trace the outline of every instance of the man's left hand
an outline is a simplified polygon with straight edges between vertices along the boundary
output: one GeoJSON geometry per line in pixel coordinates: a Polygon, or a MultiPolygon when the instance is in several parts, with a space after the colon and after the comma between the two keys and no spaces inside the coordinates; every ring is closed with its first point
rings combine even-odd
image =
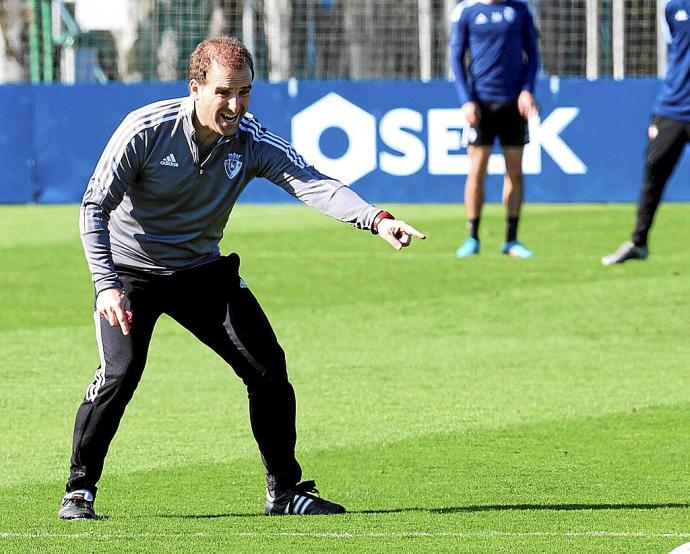
{"type": "Polygon", "coordinates": [[[413,236],[422,240],[426,239],[426,235],[405,222],[401,220],[391,219],[382,219],[377,226],[377,233],[397,250],[410,245],[413,236]]]}
{"type": "Polygon", "coordinates": [[[538,112],[539,108],[537,103],[532,94],[528,91],[522,91],[519,96],[517,102],[518,111],[523,118],[527,119],[538,112]]]}

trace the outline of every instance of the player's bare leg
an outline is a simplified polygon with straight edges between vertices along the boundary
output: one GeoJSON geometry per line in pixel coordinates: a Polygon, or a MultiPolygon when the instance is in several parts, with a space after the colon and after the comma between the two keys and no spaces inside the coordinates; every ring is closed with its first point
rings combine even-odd
{"type": "Polygon", "coordinates": [[[504,181],[502,201],[508,217],[519,217],[523,200],[524,193],[522,167],[523,147],[506,147],[504,150],[504,155],[506,170],[504,181]]]}
{"type": "Polygon", "coordinates": [[[506,171],[502,198],[507,217],[507,227],[506,238],[502,249],[503,253],[516,257],[525,258],[531,257],[533,253],[517,240],[517,228],[524,196],[523,177],[522,169],[523,147],[504,147],[504,153],[506,171]]]}
{"type": "Polygon", "coordinates": [[[468,150],[470,161],[470,170],[466,182],[464,195],[465,211],[470,235],[456,251],[456,257],[462,258],[479,253],[478,227],[484,200],[484,186],[488,165],[489,158],[491,154],[491,147],[469,145],[468,150]]]}

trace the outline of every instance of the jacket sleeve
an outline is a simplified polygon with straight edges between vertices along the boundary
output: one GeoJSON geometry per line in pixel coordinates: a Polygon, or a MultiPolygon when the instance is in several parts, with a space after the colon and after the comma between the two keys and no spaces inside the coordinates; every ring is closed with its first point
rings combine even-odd
{"type": "Polygon", "coordinates": [[[116,273],[111,252],[110,235],[108,225],[111,213],[121,202],[125,193],[137,175],[145,143],[145,135],[137,133],[128,115],[111,137],[100,158],[83,197],[80,210],[80,234],[87,262],[97,293],[109,288],[123,288],[116,273]]]}
{"type": "Polygon", "coordinates": [[[526,5],[526,14],[523,26],[523,47],[527,60],[524,75],[524,82],[521,90],[533,93],[535,89],[536,76],[539,63],[538,40],[538,33],[535,24],[534,15],[531,6],[526,5]]]}
{"type": "Polygon", "coordinates": [[[322,174],[304,160],[287,141],[268,131],[254,119],[251,127],[257,166],[257,176],[265,178],[282,188],[297,199],[329,216],[352,225],[359,229],[370,229],[374,219],[381,210],[368,203],[348,187],[338,180],[322,174]]]}
{"type": "Polygon", "coordinates": [[[452,70],[455,77],[455,87],[461,105],[471,101],[476,101],[469,82],[467,68],[465,64],[465,55],[469,46],[469,33],[467,16],[462,3],[459,3],[454,9],[451,16],[451,25],[449,41],[449,57],[452,70]]]}

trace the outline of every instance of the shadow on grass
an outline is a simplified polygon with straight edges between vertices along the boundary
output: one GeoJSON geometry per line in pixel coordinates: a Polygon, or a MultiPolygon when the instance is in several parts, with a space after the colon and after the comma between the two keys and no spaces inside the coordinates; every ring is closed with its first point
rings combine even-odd
{"type": "Polygon", "coordinates": [[[500,511],[564,511],[591,510],[595,511],[602,510],[644,510],[667,509],[685,509],[690,508],[690,504],[686,503],[618,503],[611,504],[599,503],[597,504],[530,504],[471,506],[461,507],[437,508],[428,509],[427,512],[440,514],[451,513],[466,513],[500,511]]]}
{"type": "MultiPolygon", "coordinates": [[[[389,514],[411,512],[424,512],[435,514],[467,513],[505,511],[569,511],[590,510],[594,511],[603,510],[645,510],[668,509],[690,509],[690,503],[626,503],[606,504],[599,504],[525,504],[503,505],[481,505],[439,508],[403,508],[360,510],[350,511],[349,514],[389,514]]],[[[174,519],[207,519],[253,517],[265,517],[264,513],[224,513],[220,514],[160,514],[156,517],[174,519]]]]}

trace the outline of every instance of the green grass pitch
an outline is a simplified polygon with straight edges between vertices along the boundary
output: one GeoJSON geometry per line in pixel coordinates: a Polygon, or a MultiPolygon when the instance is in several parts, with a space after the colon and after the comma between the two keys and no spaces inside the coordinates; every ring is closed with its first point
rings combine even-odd
{"type": "Polygon", "coordinates": [[[458,262],[452,254],[465,233],[461,205],[388,205],[392,212],[428,233],[429,239],[399,253],[368,233],[356,231],[302,206],[237,206],[221,246],[242,256],[242,275],[262,303],[284,347],[298,399],[298,452],[306,478],[314,478],[324,497],[343,503],[351,512],[341,517],[263,517],[263,471],[249,428],[245,392],[239,379],[212,353],[165,317],[159,322],[144,377],[111,447],[95,508],[104,518],[96,522],[60,522],[56,516],[68,467],[73,417],[98,360],[93,330],[91,287],[78,236],[76,206],[0,207],[0,552],[616,552],[665,553],[690,539],[690,247],[688,243],[690,204],[663,204],[653,231],[650,260],[606,268],[598,260],[626,239],[635,217],[632,205],[526,205],[520,237],[537,253],[530,261],[501,256],[503,209],[487,205],[482,224],[482,255],[458,262]]]}

